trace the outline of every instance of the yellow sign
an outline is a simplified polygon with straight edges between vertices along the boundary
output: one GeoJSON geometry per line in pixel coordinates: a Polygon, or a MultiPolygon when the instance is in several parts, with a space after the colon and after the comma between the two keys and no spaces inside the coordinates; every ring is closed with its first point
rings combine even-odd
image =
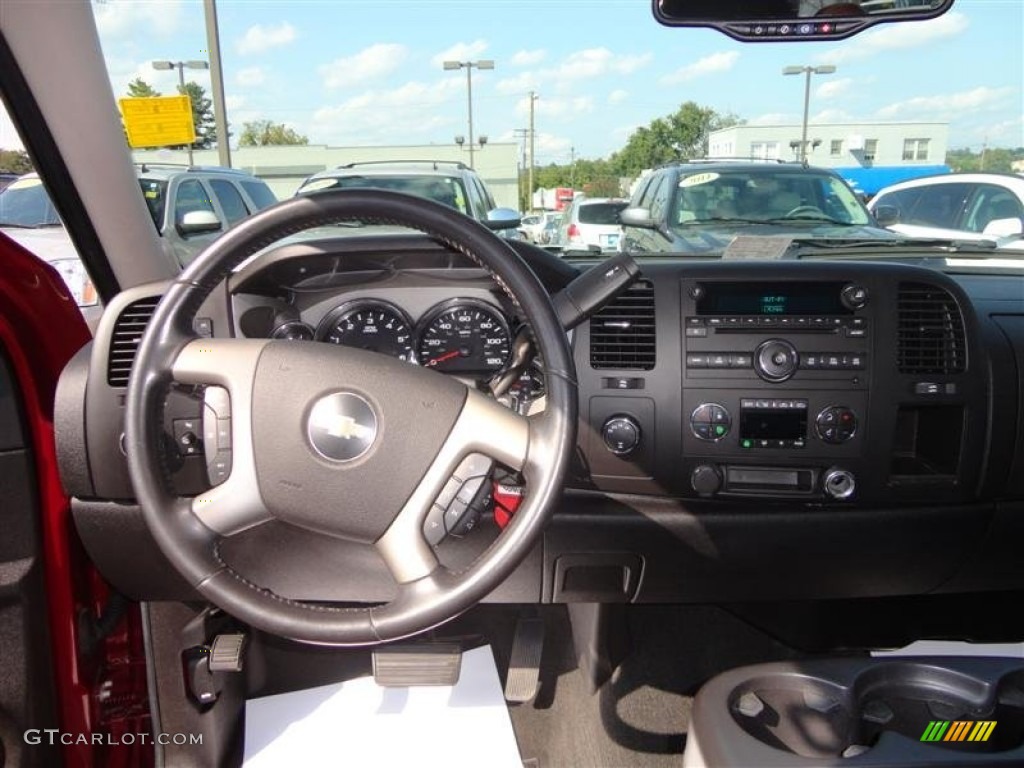
{"type": "Polygon", "coordinates": [[[192,144],[196,140],[190,99],[186,94],[177,96],[126,98],[120,99],[119,104],[130,147],[135,148],[158,147],[192,144]]]}

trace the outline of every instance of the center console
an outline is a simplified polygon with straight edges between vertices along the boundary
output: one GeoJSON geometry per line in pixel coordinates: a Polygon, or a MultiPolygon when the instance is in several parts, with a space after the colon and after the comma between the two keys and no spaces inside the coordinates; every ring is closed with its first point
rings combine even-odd
{"type": "Polygon", "coordinates": [[[683,448],[688,461],[691,486],[700,496],[727,495],[819,496],[823,491],[834,499],[849,499],[856,490],[856,477],[842,461],[861,456],[864,444],[862,422],[866,418],[872,353],[871,294],[864,285],[851,281],[781,281],[759,282],[707,279],[684,282],[682,295],[684,411],[683,448]]]}
{"type": "Polygon", "coordinates": [[[604,491],[671,493],[683,497],[849,504],[966,499],[980,470],[986,409],[984,367],[970,352],[978,347],[976,322],[958,286],[941,273],[895,264],[706,262],[689,264],[644,264],[647,285],[636,288],[582,326],[576,348],[582,400],[589,407],[580,440],[589,480],[604,491]]]}

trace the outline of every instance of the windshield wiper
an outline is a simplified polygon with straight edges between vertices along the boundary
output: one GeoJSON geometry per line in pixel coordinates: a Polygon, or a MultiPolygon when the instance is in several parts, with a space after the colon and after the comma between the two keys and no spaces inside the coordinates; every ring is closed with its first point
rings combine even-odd
{"type": "Polygon", "coordinates": [[[868,223],[860,224],[835,219],[826,215],[800,214],[802,215],[775,217],[766,221],[777,224],[784,223],[791,223],[796,221],[828,224],[847,227],[851,227],[868,226],[868,223]]]}
{"type": "Polygon", "coordinates": [[[679,223],[673,226],[681,228],[689,228],[711,223],[717,224],[722,223],[748,225],[757,225],[766,224],[772,226],[786,226],[783,221],[776,219],[755,219],[740,217],[708,217],[710,218],[695,219],[679,223]]]}
{"type": "Polygon", "coordinates": [[[0,221],[0,228],[32,229],[38,229],[50,227],[60,226],[59,224],[43,222],[35,224],[27,224],[12,222],[6,222],[0,221]]]}
{"type": "Polygon", "coordinates": [[[823,251],[830,251],[826,255],[830,258],[842,258],[846,256],[853,258],[863,258],[865,249],[886,252],[873,254],[871,258],[880,257],[907,258],[930,258],[943,255],[943,253],[955,253],[960,256],[983,259],[991,257],[995,252],[1002,256],[1013,251],[997,250],[996,242],[985,240],[917,239],[872,240],[868,239],[809,239],[794,241],[791,247],[797,259],[812,256],[821,256],[823,251]]]}

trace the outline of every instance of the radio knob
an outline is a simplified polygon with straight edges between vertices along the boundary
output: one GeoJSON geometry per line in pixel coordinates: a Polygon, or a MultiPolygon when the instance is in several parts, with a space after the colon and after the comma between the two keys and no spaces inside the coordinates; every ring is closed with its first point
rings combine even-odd
{"type": "Polygon", "coordinates": [[[769,339],[757,347],[754,356],[754,367],[760,377],[770,382],[781,382],[789,378],[796,372],[799,361],[797,350],[787,341],[779,339],[769,339]]]}
{"type": "Polygon", "coordinates": [[[641,428],[632,417],[624,415],[610,417],[603,425],[601,431],[602,437],[608,450],[617,456],[625,456],[630,454],[639,447],[641,438],[641,428]]]}
{"type": "Polygon", "coordinates": [[[720,490],[722,485],[722,474],[716,466],[708,464],[701,464],[694,468],[690,476],[691,485],[698,494],[705,497],[712,496],[720,490]]]}
{"type": "Polygon", "coordinates": [[[840,296],[841,303],[847,308],[853,310],[858,310],[863,308],[868,302],[868,292],[866,288],[860,285],[851,283],[846,285],[841,291],[840,296]]]}

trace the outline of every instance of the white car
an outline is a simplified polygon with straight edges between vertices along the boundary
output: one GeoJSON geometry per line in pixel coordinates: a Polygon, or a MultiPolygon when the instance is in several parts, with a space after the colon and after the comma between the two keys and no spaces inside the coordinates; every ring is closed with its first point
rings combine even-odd
{"type": "Polygon", "coordinates": [[[1002,247],[1024,248],[1024,177],[1013,174],[989,173],[960,173],[920,178],[898,183],[882,189],[869,203],[868,209],[891,230],[913,237],[924,238],[946,238],[962,240],[992,240],[1002,247]]]}
{"type": "Polygon", "coordinates": [[[628,201],[622,199],[577,197],[571,203],[562,220],[558,244],[567,250],[585,250],[597,248],[602,252],[617,251],[621,234],[621,228],[618,216],[619,212],[628,206],[628,201]]]}

